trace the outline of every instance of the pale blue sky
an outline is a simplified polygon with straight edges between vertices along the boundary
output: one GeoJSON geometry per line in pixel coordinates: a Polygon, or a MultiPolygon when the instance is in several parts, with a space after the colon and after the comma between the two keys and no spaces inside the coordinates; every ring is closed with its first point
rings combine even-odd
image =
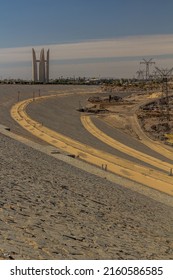
{"type": "MultiPolygon", "coordinates": [[[[150,38],[156,35],[160,35],[160,42],[163,35],[173,35],[173,0],[72,0],[0,0],[0,5],[1,9],[0,16],[0,77],[11,77],[22,76],[27,78],[31,78],[30,63],[31,56],[27,47],[35,47],[38,53],[41,47],[50,46],[50,56],[52,60],[52,77],[64,75],[80,75],[80,70],[82,75],[114,76],[123,75],[130,75],[130,63],[138,60],[140,56],[150,56],[150,45],[152,49],[151,55],[154,55],[151,40],[148,46],[148,52],[142,52],[137,54],[138,58],[132,55],[129,48],[129,58],[127,61],[128,65],[125,70],[125,59],[128,55],[120,54],[117,55],[116,51],[110,55],[105,49],[101,54],[100,61],[98,56],[90,50],[90,55],[69,56],[70,48],[68,51],[69,60],[66,59],[66,55],[56,57],[55,52],[51,51],[51,46],[74,43],[73,47],[76,47],[75,43],[100,41],[100,48],[103,41],[115,40],[122,40],[128,46],[126,38],[140,38],[150,38]],[[15,56],[16,52],[13,48],[23,48],[26,52],[26,60],[22,59],[22,63],[19,55],[15,56]],[[3,54],[7,49],[12,61],[5,60],[3,54]],[[120,72],[116,69],[117,56],[119,64],[122,58],[122,67],[120,72]],[[106,57],[114,57],[112,61],[106,57]],[[16,65],[16,56],[19,62],[16,65]]],[[[162,46],[161,57],[156,49],[156,54],[163,62],[163,55],[169,55],[172,60],[173,46],[167,51],[167,40],[162,46]]],[[[138,49],[138,39],[135,47],[138,49]]],[[[136,71],[131,63],[132,67],[132,71],[136,71]]],[[[168,40],[170,45],[173,41],[168,40]]],[[[107,48],[104,44],[102,48],[107,48]]],[[[132,49],[135,45],[130,45],[132,49]]]]}

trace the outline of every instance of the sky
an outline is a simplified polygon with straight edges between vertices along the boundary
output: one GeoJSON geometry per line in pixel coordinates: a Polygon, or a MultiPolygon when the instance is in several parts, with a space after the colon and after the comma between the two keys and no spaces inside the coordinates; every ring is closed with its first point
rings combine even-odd
{"type": "MultiPolygon", "coordinates": [[[[143,70],[145,65],[139,63],[144,59],[148,59],[153,58],[159,68],[173,68],[173,0],[64,0],[0,0],[0,79],[11,78],[32,79],[32,48],[34,48],[38,58],[41,48],[50,49],[50,78],[54,79],[62,76],[67,77],[96,77],[133,78],[139,69],[143,70]]],[[[154,64],[150,69],[151,73],[154,69],[154,64]]]]}

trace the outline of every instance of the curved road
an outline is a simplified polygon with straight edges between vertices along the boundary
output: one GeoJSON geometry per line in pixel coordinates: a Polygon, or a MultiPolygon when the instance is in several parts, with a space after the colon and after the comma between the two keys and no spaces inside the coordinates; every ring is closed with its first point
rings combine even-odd
{"type": "MultiPolygon", "coordinates": [[[[145,163],[136,158],[133,158],[129,155],[122,153],[119,149],[111,148],[107,145],[97,139],[85,130],[81,123],[80,117],[80,113],[76,110],[79,105],[79,101],[83,104],[89,96],[84,94],[82,95],[74,94],[70,95],[62,96],[58,98],[54,98],[48,99],[44,102],[39,102],[39,101],[31,103],[27,108],[27,112],[32,119],[34,119],[53,130],[72,138],[87,145],[90,145],[99,149],[104,150],[119,157],[127,159],[135,162],[141,164],[145,164],[145,163]]],[[[127,146],[156,158],[163,161],[168,162],[173,165],[173,161],[150,148],[128,135],[115,128],[113,129],[111,128],[95,116],[91,116],[93,121],[99,129],[103,131],[111,137],[122,143],[127,146]]]]}
{"type": "MultiPolygon", "coordinates": [[[[142,167],[142,165],[146,165],[146,161],[139,164],[134,163],[136,160],[132,153],[132,158],[129,162],[128,150],[124,154],[123,160],[119,155],[114,156],[110,153],[107,153],[108,146],[106,150],[98,151],[98,147],[100,140],[98,141],[92,139],[92,145],[94,142],[97,146],[97,149],[89,147],[88,137],[78,127],[82,128],[81,123],[76,121],[79,119],[79,113],[75,110],[74,105],[79,97],[75,94],[73,95],[59,96],[59,98],[39,99],[39,98],[33,102],[31,100],[24,102],[22,102],[13,107],[12,114],[13,118],[17,120],[24,127],[42,139],[45,140],[49,143],[76,154],[81,158],[97,165],[101,166],[101,163],[108,164],[109,170],[115,173],[146,185],[168,193],[173,195],[173,190],[172,181],[170,177],[164,174],[164,165],[162,168],[162,163],[159,159],[156,165],[151,161],[152,170],[147,167],[142,167]],[[46,129],[45,125],[48,127],[59,132],[61,127],[64,135],[65,132],[71,136],[73,133],[79,137],[83,137],[81,143],[85,142],[85,145],[70,139],[66,136],[63,136],[54,132],[49,129],[46,129]],[[43,125],[41,125],[31,120],[36,119],[43,125]],[[29,118],[25,111],[27,105],[27,113],[29,113],[29,118]],[[153,170],[160,168],[160,172],[153,170]],[[64,115],[63,112],[69,112],[64,115]],[[128,160],[124,157],[128,157],[128,160]]],[[[166,168],[172,166],[169,164],[165,164],[166,168]]],[[[115,154],[119,150],[114,150],[115,154]]]]}

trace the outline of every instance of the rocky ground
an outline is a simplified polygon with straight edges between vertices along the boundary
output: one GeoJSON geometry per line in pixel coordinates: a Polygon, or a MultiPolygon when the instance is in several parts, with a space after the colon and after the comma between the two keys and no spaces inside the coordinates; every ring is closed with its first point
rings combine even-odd
{"type": "MultiPolygon", "coordinates": [[[[147,135],[152,139],[162,141],[166,144],[167,140],[166,134],[173,134],[173,97],[171,92],[171,96],[169,98],[169,110],[167,110],[167,105],[165,100],[162,101],[162,102],[157,99],[156,100],[144,105],[139,109],[137,113],[139,122],[142,128],[147,135]]],[[[161,98],[161,93],[155,96],[157,98],[161,98]]]]}
{"type": "Polygon", "coordinates": [[[167,206],[136,192],[127,189],[85,172],[65,163],[0,134],[0,233],[0,258],[5,259],[173,259],[173,207],[167,206]]]}

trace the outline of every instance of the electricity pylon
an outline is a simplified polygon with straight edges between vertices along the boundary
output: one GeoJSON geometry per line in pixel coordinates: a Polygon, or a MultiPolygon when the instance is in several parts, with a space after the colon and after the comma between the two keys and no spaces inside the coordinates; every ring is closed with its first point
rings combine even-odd
{"type": "Polygon", "coordinates": [[[160,69],[157,67],[155,67],[155,68],[162,79],[162,96],[160,100],[160,109],[161,117],[162,119],[166,118],[169,123],[170,120],[170,116],[169,99],[168,82],[168,80],[170,77],[173,70],[173,68],[169,69],[160,69]],[[164,104],[166,108],[166,111],[164,110],[164,104]]]}
{"type": "Polygon", "coordinates": [[[150,65],[155,64],[154,60],[153,62],[152,59],[152,58],[148,60],[147,60],[143,58],[143,61],[140,62],[140,64],[145,64],[146,68],[146,77],[145,77],[147,81],[149,78],[150,74],[149,73],[149,69],[150,65]]]}

